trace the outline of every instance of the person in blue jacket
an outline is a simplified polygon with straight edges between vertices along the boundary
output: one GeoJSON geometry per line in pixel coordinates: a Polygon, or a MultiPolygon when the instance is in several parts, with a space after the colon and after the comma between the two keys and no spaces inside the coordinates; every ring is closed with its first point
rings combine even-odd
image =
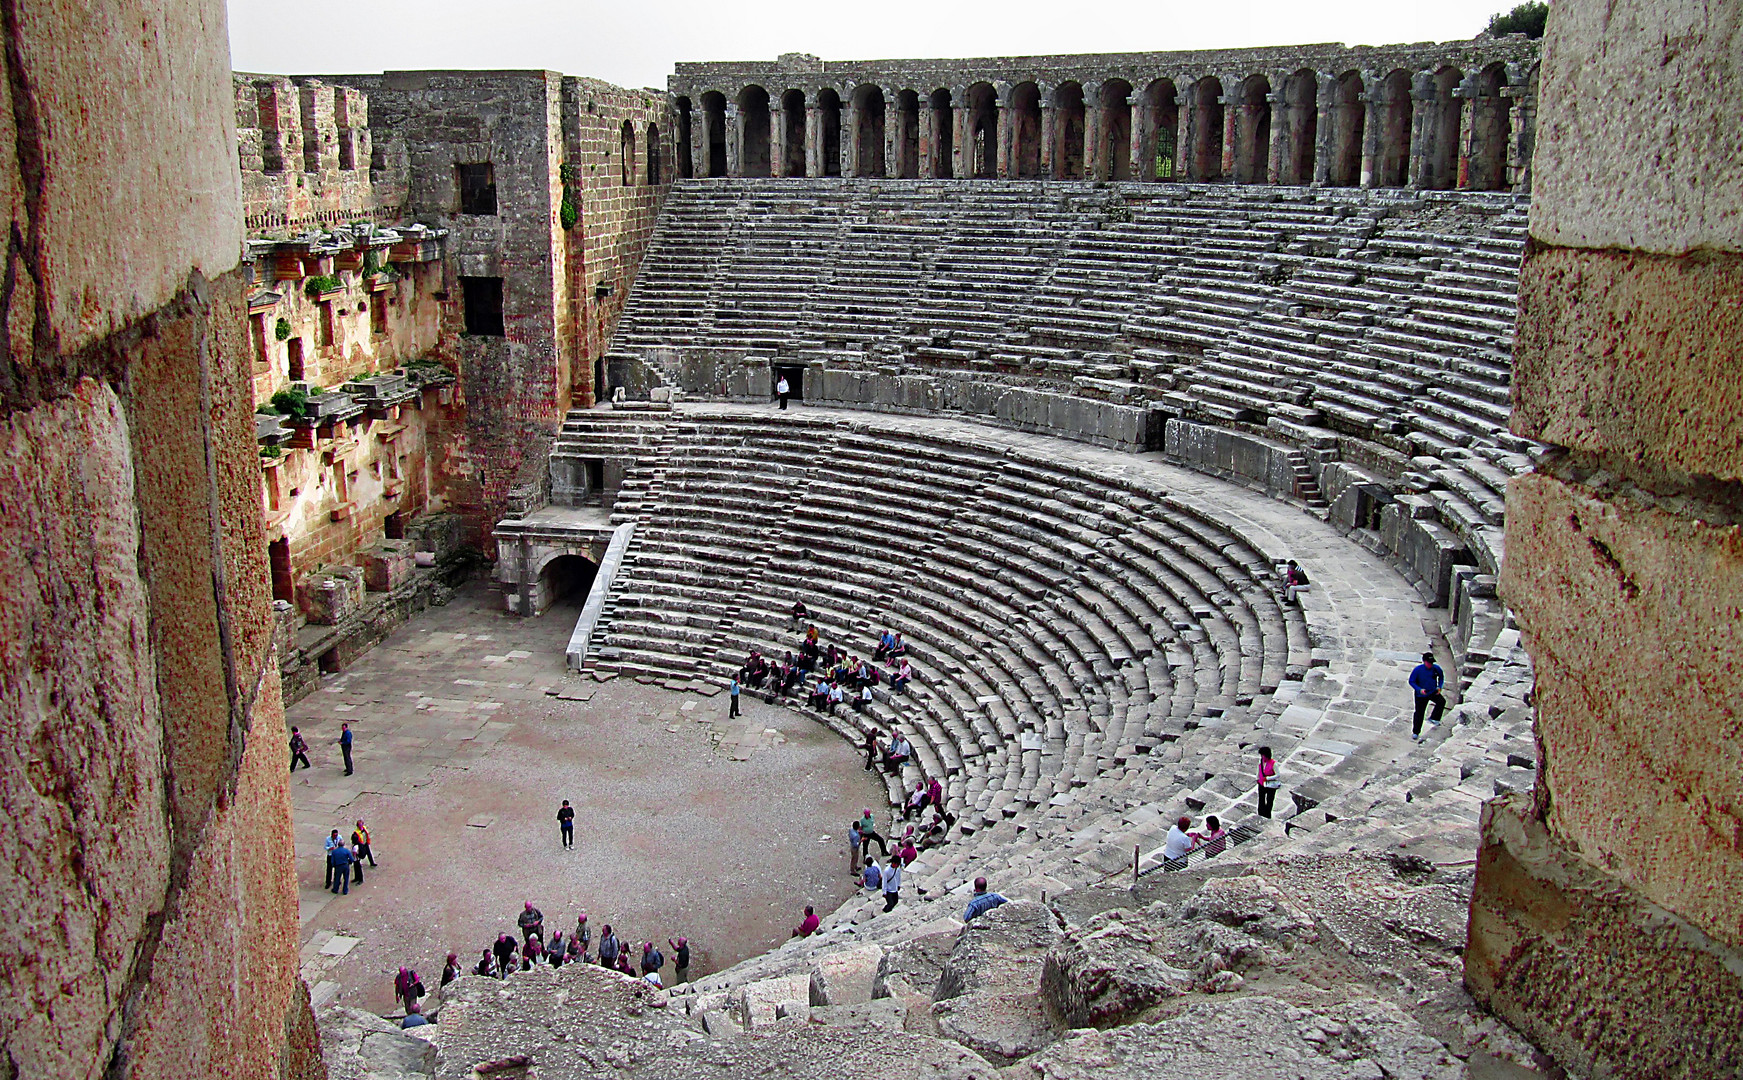
{"type": "Polygon", "coordinates": [[[1432,651],[1422,654],[1423,662],[1414,668],[1408,680],[1414,694],[1414,709],[1412,734],[1413,740],[1420,740],[1424,711],[1431,702],[1435,710],[1430,718],[1430,724],[1439,725],[1446,706],[1442,691],[1444,684],[1444,671],[1435,663],[1432,651]]]}

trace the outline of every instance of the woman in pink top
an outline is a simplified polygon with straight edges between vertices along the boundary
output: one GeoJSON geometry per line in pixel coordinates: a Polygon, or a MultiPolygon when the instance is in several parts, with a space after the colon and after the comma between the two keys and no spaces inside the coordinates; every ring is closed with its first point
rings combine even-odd
{"type": "Polygon", "coordinates": [[[1260,760],[1258,774],[1258,812],[1262,817],[1270,818],[1278,784],[1276,764],[1272,757],[1271,747],[1264,746],[1259,748],[1260,760]]]}

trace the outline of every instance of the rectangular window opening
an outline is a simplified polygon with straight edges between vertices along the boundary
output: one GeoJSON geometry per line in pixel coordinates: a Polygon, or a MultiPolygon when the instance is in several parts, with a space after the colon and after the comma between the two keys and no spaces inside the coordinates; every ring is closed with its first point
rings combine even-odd
{"type": "Polygon", "coordinates": [[[303,339],[300,335],[287,339],[288,371],[288,378],[294,382],[304,381],[304,350],[303,339]]]}
{"type": "Polygon", "coordinates": [[[375,334],[384,334],[388,332],[387,300],[385,291],[378,291],[371,294],[370,299],[370,311],[371,331],[375,334]]]}
{"type": "Polygon", "coordinates": [[[480,215],[489,216],[498,214],[496,191],[491,163],[457,164],[460,213],[468,215],[480,215]]]}
{"type": "Polygon", "coordinates": [[[499,277],[473,277],[460,277],[464,299],[464,316],[466,333],[478,336],[504,336],[503,307],[503,279],[499,277]]]}

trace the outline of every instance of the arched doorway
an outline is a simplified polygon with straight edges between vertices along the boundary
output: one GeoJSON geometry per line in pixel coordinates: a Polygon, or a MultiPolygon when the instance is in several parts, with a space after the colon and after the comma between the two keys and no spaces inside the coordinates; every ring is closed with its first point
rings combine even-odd
{"type": "Polygon", "coordinates": [[[876,85],[862,85],[854,91],[855,149],[855,175],[861,177],[882,177],[886,175],[885,146],[886,123],[884,94],[882,88],[876,85]]]}
{"type": "Polygon", "coordinates": [[[1059,179],[1084,179],[1085,137],[1084,94],[1081,84],[1067,80],[1054,91],[1053,102],[1055,113],[1055,133],[1054,176],[1059,179]]]}
{"type": "Polygon", "coordinates": [[[1357,71],[1349,71],[1335,82],[1330,118],[1332,126],[1328,148],[1326,179],[1328,186],[1354,187],[1360,183],[1365,125],[1365,108],[1362,98],[1364,90],[1363,80],[1357,71]]]}
{"type": "Polygon", "coordinates": [[[1153,81],[1144,92],[1142,161],[1140,177],[1146,180],[1170,180],[1182,177],[1186,173],[1178,156],[1177,137],[1178,122],[1177,91],[1173,81],[1165,78],[1153,81]]]}
{"type": "Polygon", "coordinates": [[[1039,89],[1034,82],[1023,82],[1012,88],[1008,99],[1011,116],[1010,131],[1011,139],[1009,175],[1023,179],[1040,178],[1042,174],[1042,127],[1039,89]]]}
{"type": "Polygon", "coordinates": [[[797,89],[789,89],[783,94],[781,104],[783,119],[783,158],[781,175],[788,177],[803,177],[807,175],[806,152],[806,110],[804,93],[797,89]]]}
{"type": "Polygon", "coordinates": [[[662,182],[662,156],[657,125],[651,122],[646,125],[645,150],[647,162],[647,184],[657,186],[662,182]]]}
{"type": "Polygon", "coordinates": [[[1219,78],[1207,76],[1196,81],[1191,88],[1190,165],[1190,179],[1211,181],[1221,179],[1224,136],[1224,106],[1222,100],[1224,91],[1219,78]]]}
{"type": "Polygon", "coordinates": [[[1318,105],[1317,101],[1318,77],[1315,71],[1302,69],[1286,79],[1283,96],[1284,144],[1279,165],[1278,183],[1289,185],[1310,185],[1314,177],[1317,133],[1318,105]]]}
{"type": "Polygon", "coordinates": [[[841,103],[838,93],[832,88],[824,88],[818,94],[818,105],[820,117],[820,174],[824,176],[841,176],[841,103]]]}
{"type": "Polygon", "coordinates": [[[689,179],[694,176],[692,145],[692,105],[688,97],[678,97],[675,104],[677,116],[677,138],[676,153],[679,178],[689,179]]]}
{"type": "Polygon", "coordinates": [[[897,129],[895,142],[897,158],[892,171],[897,178],[911,179],[919,177],[919,116],[920,110],[918,94],[912,90],[903,90],[897,93],[896,119],[897,129]]]}
{"type": "Polygon", "coordinates": [[[931,123],[931,148],[930,175],[934,178],[951,178],[954,174],[954,112],[949,89],[940,88],[931,93],[929,100],[931,123]]]}
{"type": "Polygon", "coordinates": [[[1432,99],[1427,105],[1428,112],[1424,162],[1418,186],[1432,190],[1449,190],[1456,186],[1462,108],[1456,92],[1463,79],[1463,72],[1451,66],[1439,69],[1432,78],[1432,99]]]}
{"type": "Polygon", "coordinates": [[[1272,117],[1270,100],[1271,88],[1268,78],[1263,75],[1252,75],[1243,82],[1240,93],[1237,117],[1233,180],[1237,183],[1252,184],[1267,183],[1269,176],[1269,152],[1272,117]]]}
{"type": "Polygon", "coordinates": [[[1473,190],[1504,190],[1509,186],[1507,175],[1511,129],[1509,100],[1501,94],[1507,82],[1504,64],[1497,62],[1486,67],[1472,79],[1471,95],[1472,109],[1467,186],[1473,190]]]}
{"type": "Polygon", "coordinates": [[[750,84],[741,89],[737,101],[741,136],[740,145],[740,175],[752,178],[766,178],[771,176],[769,95],[760,85],[750,84]]]}
{"type": "Polygon", "coordinates": [[[712,91],[702,95],[702,107],[704,128],[705,176],[712,178],[728,176],[727,162],[725,120],[725,99],[721,93],[712,91]]]}
{"type": "Polygon", "coordinates": [[[637,173],[636,160],[636,138],[634,125],[626,119],[622,124],[620,130],[620,177],[622,185],[626,187],[631,186],[635,183],[637,173]]]}
{"type": "Polygon", "coordinates": [[[561,554],[547,561],[539,572],[532,599],[533,614],[542,614],[557,605],[578,608],[584,603],[597,569],[592,561],[576,554],[561,554]]]}
{"type": "Polygon", "coordinates": [[[1123,181],[1132,179],[1131,140],[1131,85],[1122,79],[1111,79],[1103,83],[1098,94],[1099,101],[1095,159],[1097,163],[1096,174],[1098,179],[1123,181]]]}
{"type": "Polygon", "coordinates": [[[1408,71],[1397,69],[1388,74],[1380,84],[1377,117],[1377,150],[1373,185],[1381,187],[1402,187],[1407,184],[1411,146],[1413,118],[1412,76],[1408,71]]]}
{"type": "Polygon", "coordinates": [[[989,179],[997,176],[998,144],[998,108],[996,94],[991,84],[982,82],[973,85],[967,90],[968,129],[970,159],[964,171],[972,177],[989,179]]]}

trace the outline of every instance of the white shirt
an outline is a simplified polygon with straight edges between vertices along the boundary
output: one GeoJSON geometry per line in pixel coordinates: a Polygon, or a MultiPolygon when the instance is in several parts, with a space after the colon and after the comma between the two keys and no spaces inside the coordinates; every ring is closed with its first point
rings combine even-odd
{"type": "Polygon", "coordinates": [[[785,394],[789,393],[789,385],[786,379],[783,377],[777,382],[777,393],[781,394],[785,394]]]}
{"type": "Polygon", "coordinates": [[[1164,860],[1175,860],[1186,856],[1193,846],[1191,838],[1176,824],[1171,827],[1167,835],[1163,851],[1164,860]]]}
{"type": "Polygon", "coordinates": [[[883,871],[882,882],[882,890],[886,893],[898,893],[902,876],[902,868],[898,865],[892,864],[883,871]]]}

